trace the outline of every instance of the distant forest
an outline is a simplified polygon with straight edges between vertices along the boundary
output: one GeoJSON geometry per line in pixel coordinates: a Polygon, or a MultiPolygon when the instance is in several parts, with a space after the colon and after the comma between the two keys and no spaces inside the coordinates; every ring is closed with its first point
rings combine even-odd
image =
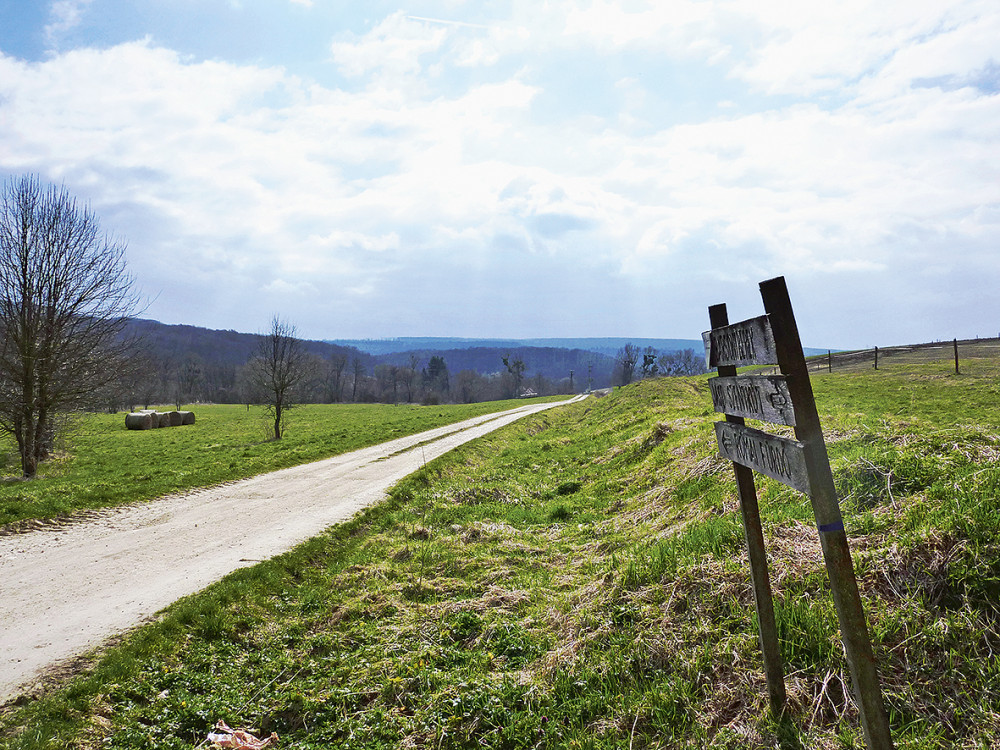
{"type": "MultiPolygon", "coordinates": [[[[515,342],[498,342],[499,346],[472,346],[474,342],[440,339],[440,344],[457,344],[457,348],[396,351],[373,355],[353,346],[321,341],[300,341],[309,358],[308,375],[296,398],[301,402],[468,403],[530,395],[570,394],[606,387],[639,377],[661,374],[683,374],[704,369],[700,351],[663,351],[629,345],[627,350],[639,359],[621,361],[624,349],[615,356],[592,350],[546,346],[517,346],[515,342]]],[[[135,319],[129,322],[127,333],[141,341],[134,365],[114,388],[102,397],[103,407],[112,410],[157,404],[226,403],[258,403],[261,399],[248,376],[247,365],[257,350],[260,335],[135,319]]],[[[437,340],[423,339],[418,342],[426,345],[437,340]]]]}

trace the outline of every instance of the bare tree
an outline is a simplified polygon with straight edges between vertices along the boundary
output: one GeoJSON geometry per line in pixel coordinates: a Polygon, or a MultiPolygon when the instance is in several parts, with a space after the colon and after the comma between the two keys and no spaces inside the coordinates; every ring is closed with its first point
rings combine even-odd
{"type": "Polygon", "coordinates": [[[327,366],[325,383],[327,400],[331,403],[338,403],[342,400],[343,380],[343,376],[347,363],[347,358],[346,354],[338,352],[334,352],[330,354],[327,366]]]}
{"type": "Polygon", "coordinates": [[[365,374],[365,366],[358,356],[352,359],[352,372],[353,376],[352,389],[352,402],[357,402],[358,388],[361,381],[365,374]]]}
{"type": "Polygon", "coordinates": [[[506,369],[513,381],[512,391],[511,396],[517,398],[521,393],[521,383],[523,379],[526,366],[524,362],[519,358],[511,361],[511,354],[509,353],[501,358],[506,369]]]}
{"type": "Polygon", "coordinates": [[[459,372],[456,377],[456,388],[461,403],[473,403],[480,399],[480,394],[483,388],[483,384],[484,378],[474,370],[466,369],[459,372]]]}
{"type": "Polygon", "coordinates": [[[183,404],[192,402],[196,400],[198,390],[201,386],[204,379],[201,359],[197,354],[189,353],[182,362],[178,363],[174,373],[173,398],[176,407],[179,411],[183,404]]]}
{"type": "Polygon", "coordinates": [[[410,354],[408,362],[408,366],[401,368],[400,376],[402,382],[406,389],[407,395],[407,402],[412,403],[414,395],[415,383],[419,364],[419,360],[415,354],[410,354]]]}
{"type": "Polygon", "coordinates": [[[695,375],[705,373],[708,369],[703,356],[696,355],[693,349],[685,349],[665,353],[659,357],[658,364],[662,373],[669,376],[695,375]]]}
{"type": "Polygon", "coordinates": [[[620,371],[621,385],[627,385],[632,381],[639,356],[639,351],[638,347],[630,343],[628,343],[618,351],[616,358],[616,363],[620,371]]]}
{"type": "Polygon", "coordinates": [[[275,315],[272,320],[270,331],[261,336],[256,352],[249,364],[251,377],[258,391],[266,395],[266,405],[273,420],[273,437],[280,440],[284,432],[286,412],[293,407],[297,388],[308,376],[308,362],[305,350],[296,335],[296,328],[275,315]]]}
{"type": "Polygon", "coordinates": [[[88,206],[82,206],[63,188],[43,185],[36,175],[6,180],[0,195],[0,410],[0,431],[12,435],[18,444],[24,478],[34,477],[39,461],[47,457],[53,445],[57,415],[92,405],[91,400],[117,378],[132,343],[123,339],[124,326],[137,305],[132,276],[126,270],[125,243],[102,233],[97,219],[88,206]]]}
{"type": "Polygon", "coordinates": [[[255,365],[255,360],[251,358],[246,364],[237,370],[235,380],[235,390],[239,394],[240,402],[244,404],[248,413],[251,405],[263,403],[266,399],[265,395],[261,390],[261,385],[258,381],[255,365]]]}
{"type": "Polygon", "coordinates": [[[398,367],[383,363],[375,366],[374,371],[374,375],[376,382],[377,392],[376,396],[382,401],[388,403],[396,403],[396,397],[398,374],[398,367]],[[392,388],[393,393],[390,402],[389,389],[392,388]]]}

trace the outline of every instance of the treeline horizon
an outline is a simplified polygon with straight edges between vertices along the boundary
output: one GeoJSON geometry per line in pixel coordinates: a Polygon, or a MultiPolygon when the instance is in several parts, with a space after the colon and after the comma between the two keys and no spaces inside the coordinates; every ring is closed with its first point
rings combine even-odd
{"type": "MultiPolygon", "coordinates": [[[[651,355],[663,361],[663,367],[630,368],[627,361],[589,350],[526,346],[423,350],[374,355],[332,342],[299,339],[308,360],[308,374],[295,396],[300,403],[471,403],[529,396],[568,395],[625,383],[637,377],[661,374],[689,374],[703,367],[703,359],[692,350],[677,352],[655,352],[646,347],[647,362],[651,355]]],[[[184,325],[167,325],[157,321],[134,318],[129,321],[124,335],[137,339],[136,362],[102,398],[99,407],[112,412],[156,404],[228,403],[261,404],[264,395],[256,392],[247,367],[256,350],[262,335],[184,325]]]]}

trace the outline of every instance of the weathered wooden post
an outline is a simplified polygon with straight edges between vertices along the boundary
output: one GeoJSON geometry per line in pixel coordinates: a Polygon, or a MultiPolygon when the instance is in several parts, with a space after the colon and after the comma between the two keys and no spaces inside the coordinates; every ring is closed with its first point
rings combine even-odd
{"type": "MultiPolygon", "coordinates": [[[[812,504],[867,745],[872,750],[890,750],[893,745],[848,543],[809,377],[784,278],[780,277],[759,284],[766,315],[736,324],[717,326],[718,312],[712,321],[713,330],[704,333],[709,367],[718,367],[720,376],[710,380],[715,410],[726,414],[726,421],[715,424],[720,454],[742,466],[764,474],[809,495],[812,504]],[[729,416],[751,418],[794,427],[796,441],[749,428],[729,416]],[[751,364],[777,364],[781,375],[773,377],[749,376],[735,377],[723,368],[751,364]]],[[[763,617],[758,609],[763,644],[763,617]]],[[[752,532],[748,525],[747,531],[748,545],[752,532]]],[[[740,486],[741,505],[744,495],[740,486]]]]}
{"type": "Polygon", "coordinates": [[[956,337],[953,341],[954,349],[954,353],[955,371],[956,375],[959,374],[959,360],[957,339],[956,337]]]}
{"type": "Polygon", "coordinates": [[[832,374],[832,354],[831,350],[828,350],[828,369],[832,374]]]}
{"type": "MultiPolygon", "coordinates": [[[[759,635],[771,710],[775,717],[782,715],[786,699],[783,668],[774,613],[765,546],[754,479],[751,469],[733,461],[733,466],[739,497],[759,627],[759,635]]],[[[732,364],[718,364],[718,377],[709,381],[717,410],[725,411],[727,423],[744,426],[745,418],[736,413],[741,411],[748,416],[758,417],[754,409],[739,409],[741,393],[736,366],[732,364]]],[[[708,308],[712,329],[728,327],[728,315],[725,303],[708,308]]]]}
{"type": "Polygon", "coordinates": [[[874,348],[874,369],[878,371],[878,348],[876,345],[874,348]]]}

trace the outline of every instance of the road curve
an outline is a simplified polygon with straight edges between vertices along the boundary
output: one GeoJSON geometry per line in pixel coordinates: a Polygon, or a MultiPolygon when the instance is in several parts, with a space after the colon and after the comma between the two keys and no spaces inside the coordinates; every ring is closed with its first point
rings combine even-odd
{"type": "Polygon", "coordinates": [[[197,592],[232,571],[282,553],[383,498],[393,484],[439,455],[529,414],[575,401],[528,405],[475,418],[331,458],[224,485],[98,513],[85,521],[0,538],[0,705],[17,697],[54,669],[141,622],[179,598],[197,592]]]}

